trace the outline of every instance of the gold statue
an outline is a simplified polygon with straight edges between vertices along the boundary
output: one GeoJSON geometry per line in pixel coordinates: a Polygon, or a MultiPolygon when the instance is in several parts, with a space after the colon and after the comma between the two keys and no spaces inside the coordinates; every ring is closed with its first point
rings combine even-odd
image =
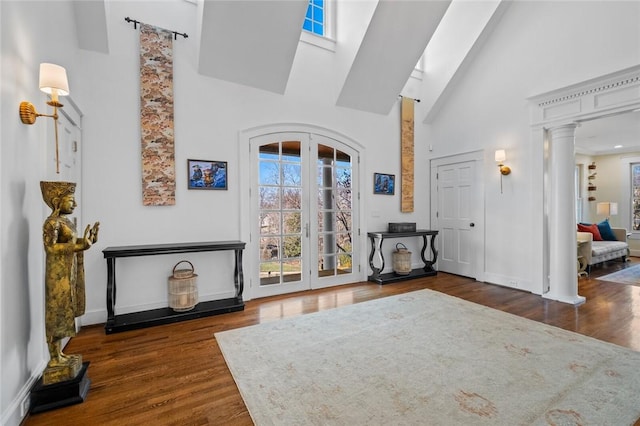
{"type": "Polygon", "coordinates": [[[51,384],[75,378],[82,368],[82,355],[65,355],[61,349],[62,338],[76,336],[75,319],[85,313],[85,288],[83,258],[83,252],[91,247],[98,239],[99,221],[92,226],[87,226],[82,237],[78,238],[75,224],[66,216],[72,213],[77,205],[74,196],[76,184],[72,182],[51,182],[41,181],[40,185],[44,201],[53,211],[43,224],[43,239],[46,256],[45,285],[45,317],[47,342],[50,355],[50,360],[43,374],[43,385],[51,384]]]}

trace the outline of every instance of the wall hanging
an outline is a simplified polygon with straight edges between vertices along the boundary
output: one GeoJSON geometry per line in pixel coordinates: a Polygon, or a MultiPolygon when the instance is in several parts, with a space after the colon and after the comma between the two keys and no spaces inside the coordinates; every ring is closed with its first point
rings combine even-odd
{"type": "Polygon", "coordinates": [[[414,102],[420,102],[410,98],[402,97],[401,110],[401,205],[401,212],[414,212],[414,102]]]}
{"type": "Polygon", "coordinates": [[[152,26],[126,17],[125,21],[134,23],[134,30],[140,24],[140,99],[142,178],[142,193],[143,205],[149,206],[175,205],[175,176],[173,76],[173,39],[180,35],[186,38],[186,34],[179,33],[152,26]]]}

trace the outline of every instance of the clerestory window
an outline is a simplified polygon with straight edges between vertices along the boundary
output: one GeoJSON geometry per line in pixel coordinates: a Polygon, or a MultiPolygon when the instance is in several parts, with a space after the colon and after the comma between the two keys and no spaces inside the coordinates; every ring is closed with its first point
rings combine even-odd
{"type": "Polygon", "coordinates": [[[309,0],[307,11],[303,25],[303,30],[307,31],[313,34],[323,37],[325,36],[325,0],[309,0]]]}

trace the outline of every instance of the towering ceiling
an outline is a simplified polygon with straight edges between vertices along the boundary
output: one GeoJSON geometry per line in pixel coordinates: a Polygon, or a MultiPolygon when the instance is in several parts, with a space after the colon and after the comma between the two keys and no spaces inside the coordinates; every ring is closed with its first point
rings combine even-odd
{"type": "MultiPolygon", "coordinates": [[[[344,80],[336,93],[335,105],[380,114],[388,114],[402,92],[421,55],[425,54],[426,62],[421,91],[425,102],[422,109],[427,111],[423,121],[428,122],[445,96],[447,87],[483,37],[498,20],[507,3],[500,0],[469,1],[459,0],[361,0],[372,13],[366,15],[357,40],[349,48],[336,43],[336,55],[346,60],[347,68],[341,71],[344,80]]],[[[196,34],[189,35],[197,44],[197,71],[203,75],[279,94],[285,93],[300,40],[308,0],[182,0],[196,4],[196,34]]],[[[108,0],[74,1],[78,44],[80,48],[108,53],[108,0]]],[[[336,0],[336,7],[340,12],[341,2],[350,0],[336,0]]],[[[342,35],[356,33],[343,29],[342,35]]],[[[157,2],[149,2],[150,7],[158,7],[157,2]]],[[[138,8],[145,3],[137,2],[138,8]]]]}

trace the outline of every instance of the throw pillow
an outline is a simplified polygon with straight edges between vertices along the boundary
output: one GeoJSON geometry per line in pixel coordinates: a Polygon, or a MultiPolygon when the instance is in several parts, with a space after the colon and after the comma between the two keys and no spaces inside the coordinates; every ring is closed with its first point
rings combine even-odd
{"type": "Polygon", "coordinates": [[[597,225],[595,224],[583,224],[581,223],[577,225],[578,227],[578,231],[583,232],[589,232],[593,234],[593,240],[596,241],[601,241],[603,240],[600,233],[597,225]]]}
{"type": "Polygon", "coordinates": [[[597,224],[597,226],[601,235],[602,239],[606,241],[617,241],[617,239],[614,234],[607,219],[605,219],[605,220],[597,224]]]}

